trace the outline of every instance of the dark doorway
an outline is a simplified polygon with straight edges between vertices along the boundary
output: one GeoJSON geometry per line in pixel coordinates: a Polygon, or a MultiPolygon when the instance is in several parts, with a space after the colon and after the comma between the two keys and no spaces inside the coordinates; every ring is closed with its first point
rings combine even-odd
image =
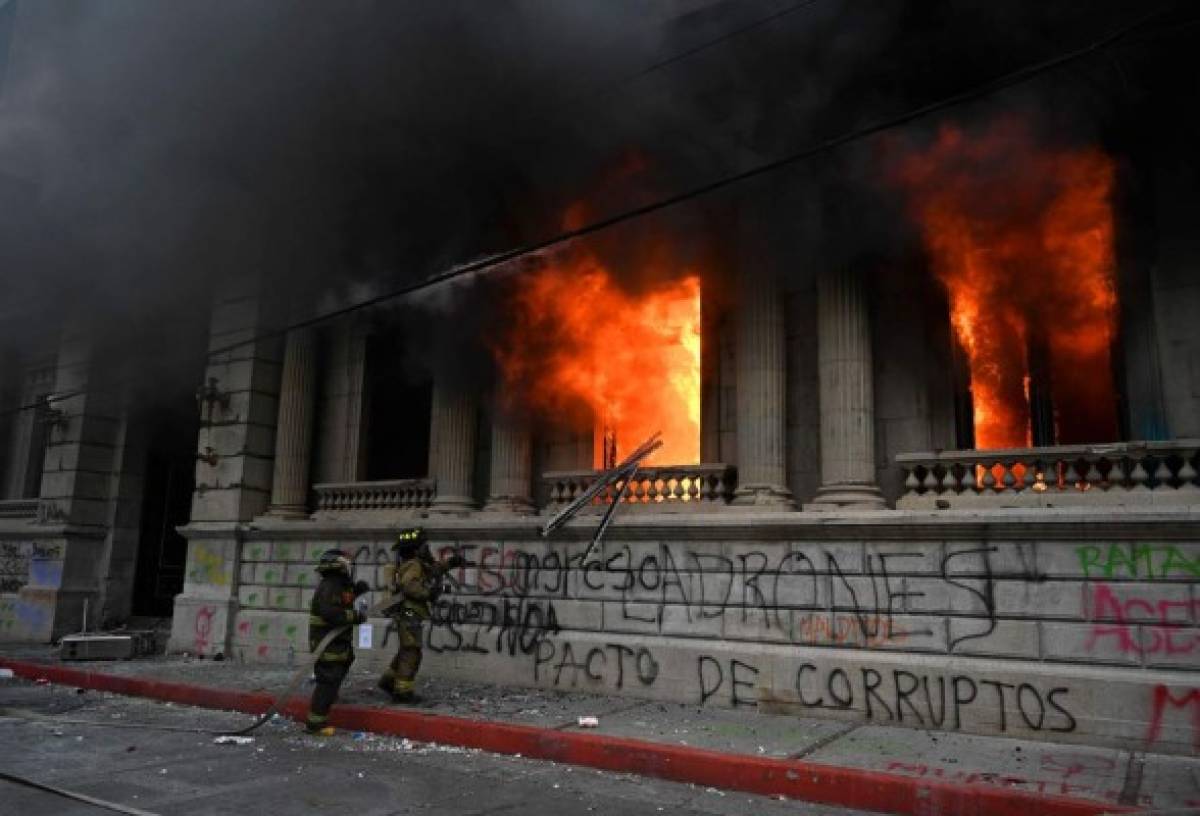
{"type": "Polygon", "coordinates": [[[175,325],[157,327],[156,343],[147,343],[145,347],[161,350],[143,361],[141,384],[137,389],[138,423],[146,445],[140,529],[131,613],[137,616],[164,617],[172,614],[174,597],[183,590],[188,541],[176,530],[189,522],[195,479],[197,441],[201,418],[195,392],[203,377],[205,361],[203,350],[207,332],[203,310],[190,321],[179,320],[175,325]]]}
{"type": "Polygon", "coordinates": [[[402,331],[398,329],[386,329],[368,338],[366,368],[366,386],[368,411],[367,480],[418,478],[426,476],[428,468],[430,421],[432,406],[432,384],[429,376],[409,364],[402,331]]]}
{"type": "MultiPolygon", "coordinates": [[[[183,590],[187,545],[187,541],[175,528],[189,521],[195,470],[195,431],[190,434],[191,444],[183,451],[177,447],[178,440],[188,438],[186,433],[173,433],[163,426],[152,440],[146,460],[142,515],[133,600],[133,614],[141,616],[165,617],[172,613],[174,597],[183,590]]],[[[192,400],[190,406],[195,414],[195,404],[192,400]]]]}

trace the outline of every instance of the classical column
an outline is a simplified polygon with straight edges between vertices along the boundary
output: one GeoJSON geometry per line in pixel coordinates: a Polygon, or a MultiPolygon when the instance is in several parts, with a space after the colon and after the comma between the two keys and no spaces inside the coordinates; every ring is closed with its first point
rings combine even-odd
{"type": "Polygon", "coordinates": [[[784,306],[778,283],[772,274],[743,276],[738,298],[736,330],[737,453],[738,483],[734,504],[792,510],[794,506],[786,478],[786,343],[784,306]]]}
{"type": "Polygon", "coordinates": [[[287,334],[279,399],[273,478],[269,514],[286,517],[307,517],[316,374],[316,336],[312,328],[290,330],[287,334]]]}
{"type": "Polygon", "coordinates": [[[884,507],[885,503],[875,481],[873,369],[868,309],[862,274],[855,269],[822,272],[818,280],[818,354],[822,485],[811,509],[829,509],[841,506],[852,506],[867,509],[884,507]]]}
{"type": "Polygon", "coordinates": [[[489,490],[485,511],[521,514],[531,514],[536,511],[531,497],[532,451],[531,431],[525,419],[497,404],[495,410],[492,431],[489,490]]]}
{"type": "Polygon", "coordinates": [[[476,397],[469,387],[435,377],[432,404],[429,472],[436,485],[436,496],[430,508],[436,512],[463,513],[477,509],[473,493],[477,413],[476,397]]]}

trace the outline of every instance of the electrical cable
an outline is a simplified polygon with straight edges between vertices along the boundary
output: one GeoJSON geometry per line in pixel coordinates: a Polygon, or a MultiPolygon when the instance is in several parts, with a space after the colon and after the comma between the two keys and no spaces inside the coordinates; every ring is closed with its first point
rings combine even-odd
{"type": "MultiPolygon", "coordinates": [[[[781,157],[699,185],[649,203],[598,219],[580,227],[451,268],[414,283],[277,328],[265,331],[235,343],[211,349],[206,353],[210,361],[258,342],[283,336],[291,331],[315,326],[471,275],[497,270],[513,262],[609,229],[613,227],[675,206],[685,202],[788,167],[815,156],[918,120],[949,108],[980,99],[1112,48],[1129,35],[1178,7],[1178,3],[1171,3],[1132,22],[1087,45],[1026,66],[926,104],[824,140],[781,157]]],[[[0,411],[0,416],[36,409],[38,404],[33,403],[0,411]]],[[[86,388],[52,396],[55,402],[88,393],[86,388]]]]}

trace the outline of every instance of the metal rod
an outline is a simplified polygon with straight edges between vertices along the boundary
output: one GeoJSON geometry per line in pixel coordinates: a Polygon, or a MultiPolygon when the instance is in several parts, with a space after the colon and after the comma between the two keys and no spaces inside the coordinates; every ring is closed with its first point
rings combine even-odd
{"type": "Polygon", "coordinates": [[[550,519],[541,529],[541,533],[544,538],[568,521],[610,485],[619,480],[631,467],[635,467],[663,444],[660,438],[662,432],[657,432],[637,448],[616,467],[599,475],[596,480],[577,497],[550,519]]]}
{"type": "Polygon", "coordinates": [[[628,492],[631,485],[637,476],[640,466],[635,463],[621,485],[611,504],[607,509],[587,549],[584,553],[581,562],[585,562],[600,542],[619,506],[628,492]]]}

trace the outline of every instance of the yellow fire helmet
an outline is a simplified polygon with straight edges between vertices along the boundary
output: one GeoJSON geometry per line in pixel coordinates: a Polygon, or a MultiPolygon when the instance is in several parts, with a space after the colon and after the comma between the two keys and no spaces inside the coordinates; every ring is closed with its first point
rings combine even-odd
{"type": "Polygon", "coordinates": [[[418,527],[402,530],[398,533],[397,538],[391,549],[395,552],[404,555],[415,553],[426,540],[425,531],[418,527]]]}

